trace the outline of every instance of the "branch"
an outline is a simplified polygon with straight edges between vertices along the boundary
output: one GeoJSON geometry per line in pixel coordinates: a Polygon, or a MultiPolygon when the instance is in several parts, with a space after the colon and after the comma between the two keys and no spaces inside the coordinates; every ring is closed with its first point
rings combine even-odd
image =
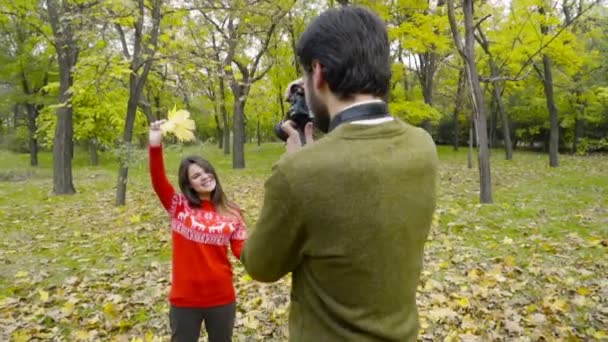
{"type": "Polygon", "coordinates": [[[264,77],[270,70],[274,65],[274,61],[272,61],[262,72],[251,80],[251,83],[254,83],[258,81],[264,77]]]}
{"type": "Polygon", "coordinates": [[[540,78],[543,79],[544,79],[544,76],[542,72],[538,67],[536,64],[537,63],[532,63],[532,65],[534,69],[537,73],[540,78]]]}
{"type": "Polygon", "coordinates": [[[525,75],[517,77],[502,76],[492,77],[484,77],[480,76],[479,78],[481,82],[490,82],[513,81],[519,81],[527,78],[531,72],[531,68],[525,75]]]}
{"type": "Polygon", "coordinates": [[[455,17],[454,10],[454,0],[447,0],[448,14],[449,21],[452,34],[455,45],[459,53],[462,56],[466,58],[464,51],[464,47],[462,41],[455,17]]]}
{"type": "Polygon", "coordinates": [[[523,65],[516,75],[516,77],[520,75],[526,67],[532,63],[533,58],[534,58],[543,51],[545,47],[546,47],[556,39],[560,36],[560,34],[580,17],[589,10],[599,3],[599,1],[595,1],[585,9],[581,11],[575,16],[574,16],[570,22],[564,24],[551,38],[531,55],[529,57],[527,61],[523,65]]]}
{"type": "Polygon", "coordinates": [[[115,27],[119,34],[123,50],[123,52],[126,58],[129,59],[131,58],[130,55],[127,44],[124,31],[123,30],[120,24],[116,23],[115,22],[115,27]]]}
{"type": "MultiPolygon", "coordinates": [[[[161,11],[161,0],[156,0],[152,14],[152,21],[153,23],[152,28],[151,39],[150,41],[153,48],[152,52],[146,47],[147,52],[150,52],[152,59],[156,52],[158,44],[158,40],[160,33],[161,11]]],[[[141,76],[138,80],[136,88],[139,92],[143,85],[146,80],[153,63],[149,60],[144,66],[141,76]]]]}
{"type": "Polygon", "coordinates": [[[487,15],[483,17],[475,24],[474,29],[480,29],[480,26],[484,21],[492,16],[492,14],[487,14],[487,15]]]}
{"type": "Polygon", "coordinates": [[[275,29],[277,21],[273,18],[272,23],[266,33],[266,36],[259,51],[254,60],[251,71],[251,75],[255,75],[257,68],[261,58],[263,55],[268,49],[269,44],[275,29]]]}
{"type": "Polygon", "coordinates": [[[489,49],[489,42],[487,38],[480,27],[477,27],[477,31],[479,34],[479,36],[475,35],[474,36],[477,41],[487,55],[491,57],[492,55],[489,49]]]}
{"type": "Polygon", "coordinates": [[[235,59],[231,62],[235,63],[243,76],[244,81],[248,81],[250,74],[249,76],[249,71],[247,67],[239,61],[235,59]]]}
{"type": "Polygon", "coordinates": [[[224,38],[224,39],[229,40],[229,38],[224,29],[204,12],[202,11],[200,11],[200,12],[206,20],[214,26],[217,30],[224,38]]]}
{"type": "Polygon", "coordinates": [[[50,44],[56,49],[56,45],[53,39],[46,35],[46,33],[42,31],[39,27],[30,22],[29,25],[35,30],[43,36],[48,42],[50,44]]]}

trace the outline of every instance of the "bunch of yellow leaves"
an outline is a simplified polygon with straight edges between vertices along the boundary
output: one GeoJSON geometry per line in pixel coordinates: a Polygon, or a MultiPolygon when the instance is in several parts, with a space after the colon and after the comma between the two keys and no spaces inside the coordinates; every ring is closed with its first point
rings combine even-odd
{"type": "Polygon", "coordinates": [[[160,126],[164,136],[168,133],[173,133],[179,141],[190,141],[194,140],[195,136],[194,135],[195,123],[190,117],[190,113],[186,110],[180,109],[178,111],[175,105],[173,109],[168,112],[168,120],[160,126]]]}

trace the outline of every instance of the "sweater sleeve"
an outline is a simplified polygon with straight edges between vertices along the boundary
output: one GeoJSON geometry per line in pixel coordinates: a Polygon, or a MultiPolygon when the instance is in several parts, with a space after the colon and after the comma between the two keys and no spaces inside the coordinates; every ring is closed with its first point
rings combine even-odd
{"type": "Polygon", "coordinates": [[[253,279],[264,282],[271,282],[276,281],[293,270],[300,264],[302,257],[302,250],[304,242],[304,231],[301,217],[292,204],[293,199],[286,177],[276,168],[265,184],[265,190],[264,201],[260,216],[255,228],[251,233],[243,248],[241,260],[246,270],[253,279]]]}
{"type": "Polygon", "coordinates": [[[164,208],[168,211],[170,210],[172,203],[173,196],[175,195],[175,190],[168,180],[166,176],[164,164],[162,146],[149,146],[149,165],[151,176],[152,185],[164,208]]]}
{"type": "Polygon", "coordinates": [[[233,254],[237,259],[241,259],[242,248],[247,237],[247,233],[246,226],[242,218],[235,226],[235,230],[232,234],[230,239],[231,249],[233,254]]]}

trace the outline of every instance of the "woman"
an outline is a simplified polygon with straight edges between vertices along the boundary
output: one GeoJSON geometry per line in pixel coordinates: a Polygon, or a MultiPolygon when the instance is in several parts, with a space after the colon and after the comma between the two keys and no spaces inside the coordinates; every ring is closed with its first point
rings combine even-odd
{"type": "Polygon", "coordinates": [[[153,187],[163,206],[170,215],[172,230],[172,284],[169,296],[170,304],[170,322],[172,334],[172,341],[198,341],[203,321],[211,342],[231,340],[236,308],[231,266],[228,256],[228,244],[236,258],[240,258],[241,250],[247,235],[244,222],[240,211],[236,205],[228,201],[213,167],[208,161],[196,156],[185,157],[179,167],[179,186],[182,193],[176,192],[166,177],[162,151],[162,133],[159,127],[164,121],[158,121],[151,124],[149,136],[150,169],[153,187]]]}

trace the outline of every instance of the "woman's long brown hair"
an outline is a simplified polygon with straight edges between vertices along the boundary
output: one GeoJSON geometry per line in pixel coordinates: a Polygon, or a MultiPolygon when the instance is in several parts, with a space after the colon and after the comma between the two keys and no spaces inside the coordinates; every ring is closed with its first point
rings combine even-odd
{"type": "Polygon", "coordinates": [[[197,192],[191,187],[188,175],[188,169],[191,164],[195,164],[202,168],[207,173],[212,174],[216,182],[216,186],[210,195],[210,199],[217,211],[223,215],[231,215],[238,219],[242,219],[241,210],[236,204],[228,200],[226,195],[222,188],[220,180],[215,169],[210,162],[198,156],[187,156],[181,161],[178,173],[178,179],[180,188],[183,194],[187,199],[191,207],[196,208],[200,208],[202,201],[197,192]]]}

